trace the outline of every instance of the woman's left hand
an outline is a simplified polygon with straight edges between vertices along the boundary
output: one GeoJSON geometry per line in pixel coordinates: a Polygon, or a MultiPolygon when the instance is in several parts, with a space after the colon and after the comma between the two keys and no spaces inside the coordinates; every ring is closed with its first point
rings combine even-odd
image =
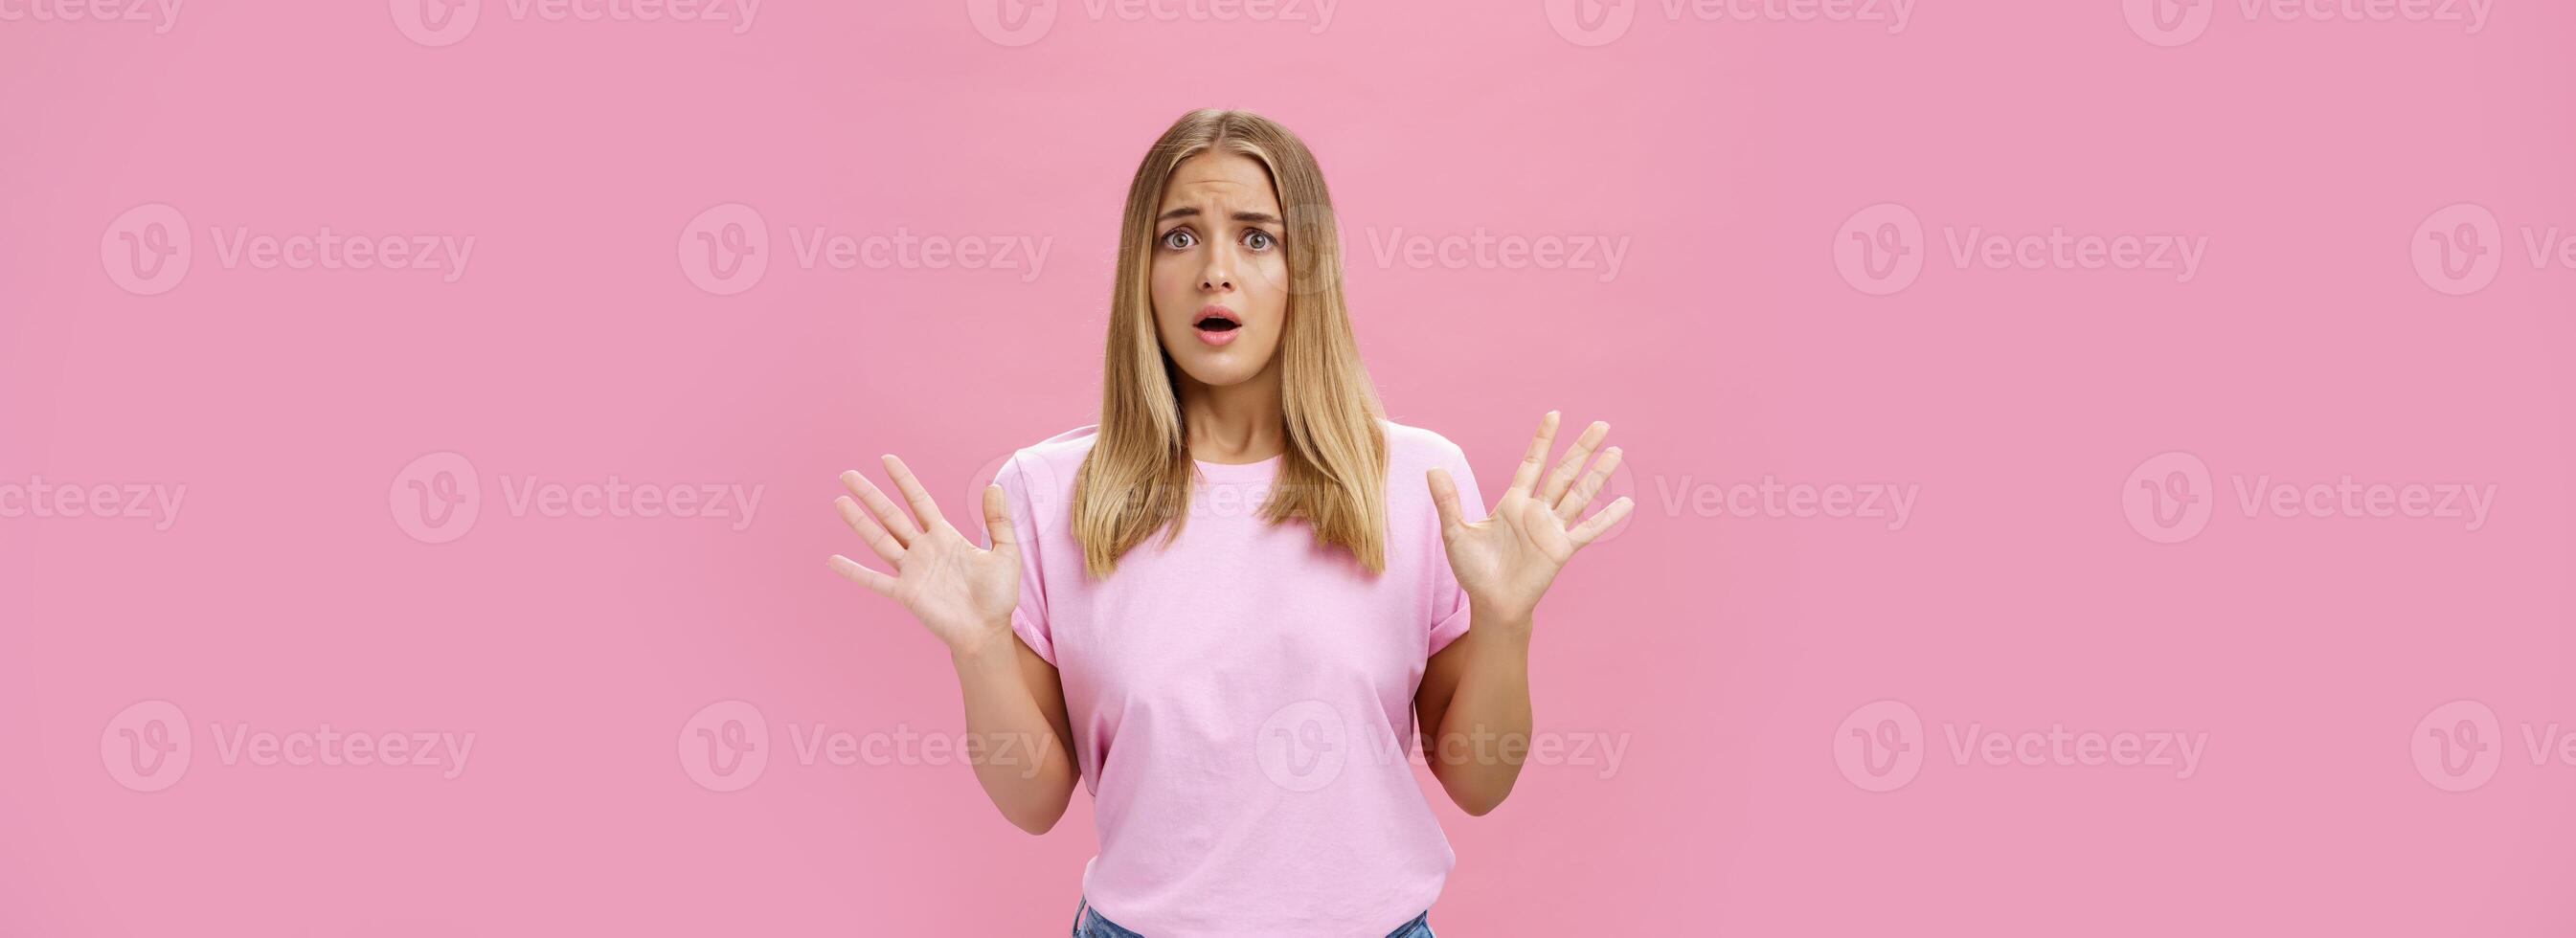
{"type": "Polygon", "coordinates": [[[1546,413],[1525,457],[1485,521],[1463,523],[1454,482],[1444,469],[1430,469],[1428,480],[1440,518],[1445,549],[1457,581],[1468,594],[1478,623],[1528,623],[1541,597],[1572,554],[1629,514],[1633,502],[1622,496],[1578,524],[1574,522],[1621,460],[1620,449],[1611,446],[1577,484],[1576,477],[1610,428],[1606,422],[1593,422],[1573,443],[1541,485],[1540,480],[1558,423],[1558,411],[1546,413]]]}

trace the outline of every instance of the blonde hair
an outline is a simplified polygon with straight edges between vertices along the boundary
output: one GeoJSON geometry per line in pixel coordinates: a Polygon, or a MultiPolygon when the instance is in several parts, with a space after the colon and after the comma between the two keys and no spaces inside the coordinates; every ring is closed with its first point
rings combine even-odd
{"type": "Polygon", "coordinates": [[[1319,544],[1342,546],[1372,574],[1384,571],[1386,445],[1380,403],[1359,357],[1342,289],[1340,248],[1329,193],[1314,156],[1294,134],[1270,119],[1242,110],[1200,109],[1181,116],[1150,148],[1132,179],[1125,206],[1103,366],[1103,393],[1097,436],[1074,481],[1070,510],[1073,532],[1091,576],[1108,577],[1122,555],[1160,529],[1166,548],[1183,526],[1195,472],[1171,363],[1157,337],[1150,285],[1154,226],[1166,183],[1183,160],[1208,152],[1243,154],[1265,166],[1282,207],[1289,298],[1276,364],[1280,367],[1286,452],[1260,516],[1270,524],[1303,517],[1319,544]]]}

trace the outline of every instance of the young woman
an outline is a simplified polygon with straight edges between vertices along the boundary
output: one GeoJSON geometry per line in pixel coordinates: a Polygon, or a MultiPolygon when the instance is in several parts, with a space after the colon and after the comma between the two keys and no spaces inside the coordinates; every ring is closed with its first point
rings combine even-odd
{"type": "Polygon", "coordinates": [[[989,550],[965,540],[896,456],[883,461],[909,512],[854,470],[836,507],[892,573],[833,555],[833,570],[899,602],[949,647],[960,682],[978,781],[1007,818],[1032,834],[1052,828],[1078,780],[1093,795],[1100,852],[1086,866],[1072,934],[1087,936],[1431,936],[1426,915],[1455,859],[1409,768],[1415,721],[1430,734],[1424,760],[1450,797],[1472,816],[1492,811],[1513,787],[1533,724],[1526,669],[1536,604],[1569,557],[1631,510],[1625,497],[1577,522],[1621,455],[1594,422],[1548,470],[1558,415],[1551,410],[1489,515],[1461,450],[1439,434],[1386,420],[1358,356],[1341,288],[1340,251],[1326,186],[1310,151],[1281,125],[1245,111],[1200,110],[1181,117],[1149,150],[1129,188],[1109,320],[1100,421],[1017,451],[983,494],[989,550]]]}

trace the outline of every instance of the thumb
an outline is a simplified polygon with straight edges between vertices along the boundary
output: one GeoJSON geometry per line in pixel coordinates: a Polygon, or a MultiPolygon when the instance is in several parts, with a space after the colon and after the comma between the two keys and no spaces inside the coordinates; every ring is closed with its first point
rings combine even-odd
{"type": "Polygon", "coordinates": [[[1454,536],[1461,524],[1458,494],[1453,481],[1445,469],[1434,467],[1426,473],[1427,482],[1432,494],[1444,539],[1454,536]]]}
{"type": "Polygon", "coordinates": [[[983,505],[985,519],[991,550],[1001,552],[1016,559],[1018,551],[1018,541],[1013,523],[1007,509],[1005,491],[999,483],[987,485],[984,492],[983,505]]]}

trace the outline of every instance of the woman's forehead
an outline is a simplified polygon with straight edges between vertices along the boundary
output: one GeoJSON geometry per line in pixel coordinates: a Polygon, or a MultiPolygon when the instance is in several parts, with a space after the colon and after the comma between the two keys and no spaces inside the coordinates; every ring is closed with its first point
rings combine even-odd
{"type": "Polygon", "coordinates": [[[1276,197],[1266,170],[1259,162],[1239,154],[1223,153],[1195,155],[1176,168],[1166,187],[1163,200],[1165,208],[1208,200],[1227,207],[1258,208],[1275,207],[1276,197]]]}

